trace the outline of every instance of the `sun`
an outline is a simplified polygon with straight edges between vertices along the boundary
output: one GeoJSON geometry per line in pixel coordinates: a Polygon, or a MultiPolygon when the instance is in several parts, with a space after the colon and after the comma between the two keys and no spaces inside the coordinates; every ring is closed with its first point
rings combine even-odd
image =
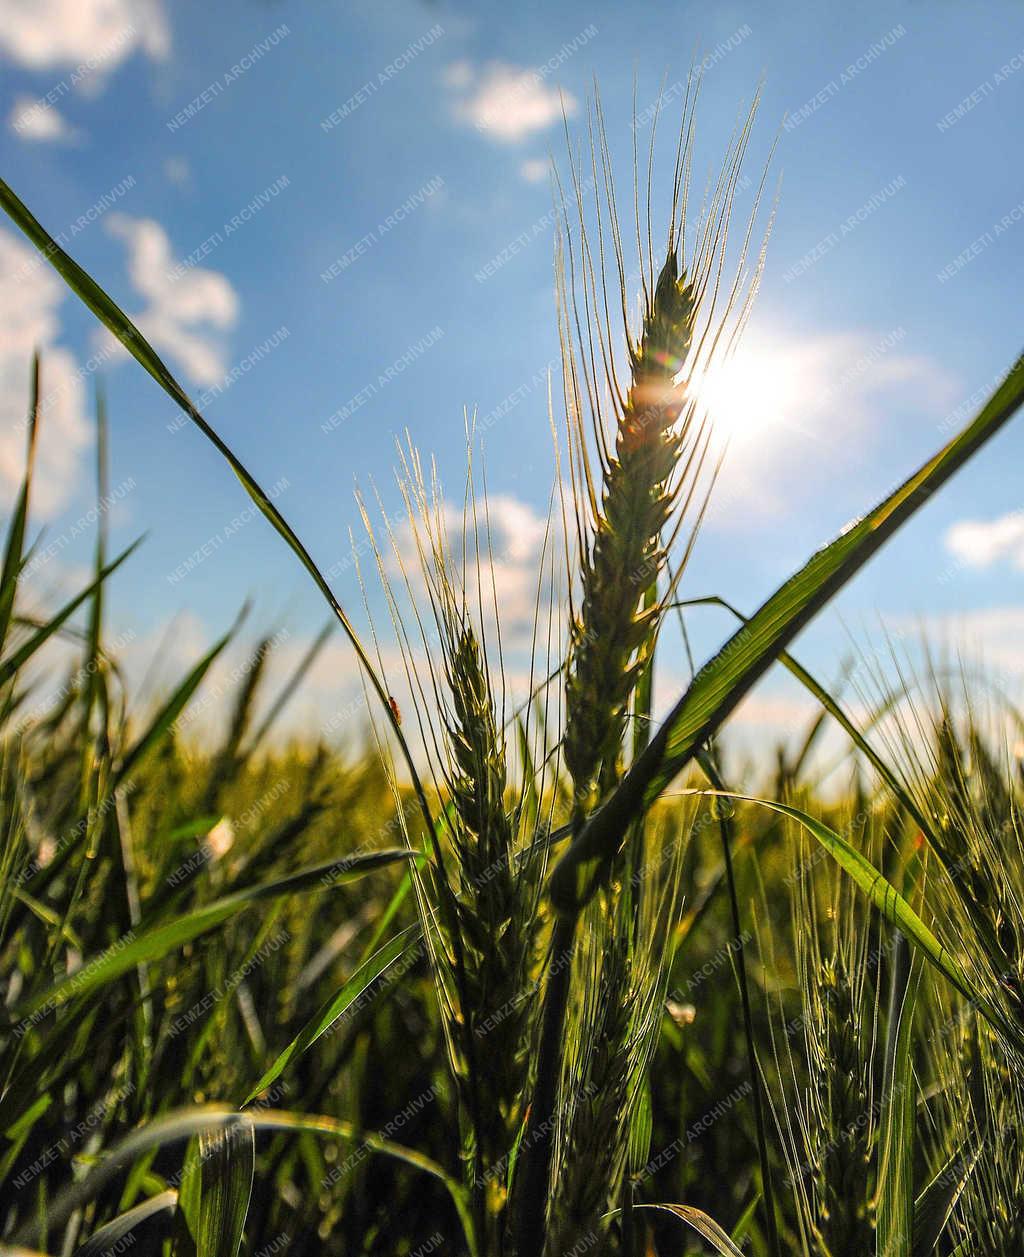
{"type": "Polygon", "coordinates": [[[730,358],[712,364],[697,374],[691,382],[691,391],[697,398],[699,412],[710,418],[712,440],[718,445],[766,447],[779,441],[796,423],[805,403],[802,374],[792,357],[765,342],[751,339],[740,344],[730,358]]]}

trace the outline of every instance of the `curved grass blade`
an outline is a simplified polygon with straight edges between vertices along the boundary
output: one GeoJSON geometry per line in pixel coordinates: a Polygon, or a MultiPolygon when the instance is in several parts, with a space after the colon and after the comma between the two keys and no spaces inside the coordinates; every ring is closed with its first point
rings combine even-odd
{"type": "Polygon", "coordinates": [[[117,1244],[132,1235],[131,1244],[135,1242],[134,1231],[141,1224],[162,1215],[173,1216],[177,1206],[178,1191],[168,1190],[152,1197],[115,1218],[97,1230],[82,1244],[74,1250],[73,1257],[98,1257],[118,1251],[117,1244]]]}
{"type": "Polygon", "coordinates": [[[20,1029],[74,998],[88,993],[116,979],[137,965],[154,961],[228,920],[253,902],[301,891],[323,889],[353,881],[378,869],[410,859],[410,852],[398,849],[383,850],[322,864],[276,881],[248,888],[203,906],[172,921],[139,934],[129,932],[104,952],[44,992],[11,1011],[11,1020],[20,1029]]]}
{"type": "Polygon", "coordinates": [[[0,179],[0,206],[71,288],[164,390],[226,460],[247,493],[301,563],[341,625],[378,700],[406,766],[431,844],[433,857],[440,871],[441,910],[452,938],[459,992],[465,1002],[463,946],[451,886],[445,873],[445,858],[434,827],[432,811],[397,709],[360,636],[307,549],[264,490],[217,432],[210,426],[138,328],[100,286],[61,248],[4,180],[0,179]]]}
{"type": "Polygon", "coordinates": [[[420,926],[413,926],[393,938],[358,967],[337,993],[330,997],[301,1031],[278,1056],[243,1102],[246,1106],[276,1080],[292,1060],[303,1053],[336,1025],[338,1021],[356,1002],[375,980],[418,943],[421,936],[420,926]]]}
{"type": "Polygon", "coordinates": [[[203,1131],[190,1142],[179,1192],[178,1226],[184,1243],[175,1243],[171,1257],[237,1257],[242,1240],[252,1191],[255,1163],[254,1128],[243,1124],[231,1127],[228,1131],[203,1131]]]}
{"type": "Polygon", "coordinates": [[[228,644],[237,629],[237,623],[221,637],[185,678],[154,718],[148,728],[123,758],[114,776],[114,788],[124,783],[141,762],[162,740],[170,730],[205,677],[210,668],[228,644]]]}
{"type": "MultiPolygon", "coordinates": [[[[391,922],[412,890],[414,882],[414,874],[420,871],[430,858],[425,845],[422,853],[414,858],[412,866],[405,872],[384,910],[379,914],[375,922],[373,931],[360,957],[360,963],[366,960],[378,948],[380,941],[391,922]]],[[[422,936],[422,925],[413,926],[416,941],[422,936]]]]}
{"type": "Polygon", "coordinates": [[[1006,424],[1024,402],[1024,354],[973,421],[868,514],[851,524],[785,582],[701,669],[606,804],[588,822],[552,874],[551,895],[561,910],[575,914],[600,885],[600,871],[613,856],[635,816],[652,803],[722,724],[763,673],[815,615],[922,505],[987,441],[1006,424]]]}
{"type": "Polygon", "coordinates": [[[914,1206],[914,1229],[912,1257],[931,1257],[935,1250],[959,1198],[970,1178],[981,1154],[981,1144],[972,1149],[958,1150],[919,1195],[914,1206]]]}
{"type": "Polygon", "coordinates": [[[305,546],[257,481],[201,414],[137,327],[99,285],[64,251],[1,178],[0,205],[82,300],[168,394],[225,459],[250,497],[296,556],[339,621],[378,700],[407,769],[439,872],[440,910],[452,942],[456,983],[463,1006],[468,1007],[463,946],[452,887],[447,875],[444,854],[435,829],[431,807],[401,723],[401,718],[385,683],[356,630],[305,546]]]}
{"type": "Polygon", "coordinates": [[[904,935],[897,933],[893,951],[883,1090],[881,1101],[876,1230],[876,1257],[912,1257],[914,1194],[913,1190],[915,1087],[912,1052],[914,1011],[916,1006],[917,984],[912,957],[904,935]]]}
{"type": "Polygon", "coordinates": [[[724,1257],[744,1257],[742,1251],[732,1240],[722,1227],[703,1211],[694,1207],[676,1204],[657,1203],[634,1205],[635,1210],[646,1209],[666,1212],[678,1218],[699,1234],[724,1257]]]}
{"type": "MultiPolygon", "coordinates": [[[[113,772],[109,786],[102,798],[95,800],[93,807],[98,811],[106,810],[117,791],[145,758],[169,732],[213,664],[230,640],[245,614],[245,608],[234,625],[211,649],[189,673],[154,718],[146,731],[124,756],[113,772]]],[[[90,833],[86,814],[60,844],[56,855],[48,864],[38,870],[29,883],[33,890],[40,890],[53,882],[90,833]]],[[[216,817],[209,824],[215,823],[216,817]]]]}
{"type": "MultiPolygon", "coordinates": [[[[757,1053],[747,973],[743,923],[741,917],[732,858],[734,836],[731,815],[719,807],[718,826],[721,841],[735,947],[733,962],[741,1003],[741,1010],[751,1087],[753,1088],[755,1123],[761,1178],[761,1191],[770,1250],[774,1257],[782,1257],[775,1207],[765,1116],[766,1098],[763,1093],[763,1079],[757,1053]]],[[[700,750],[697,760],[713,788],[720,793],[725,793],[725,787],[711,754],[700,750]]]]}
{"type": "MultiPolygon", "coordinates": [[[[361,1143],[374,1152],[389,1156],[426,1173],[440,1181],[448,1191],[463,1224],[471,1255],[478,1253],[464,1189],[442,1166],[427,1156],[384,1137],[363,1131],[352,1123],[322,1115],[307,1115],[269,1109],[256,1114],[244,1114],[221,1106],[211,1105],[174,1111],[136,1130],[115,1144],[109,1152],[84,1178],[63,1190],[50,1203],[45,1220],[48,1231],[52,1231],[65,1222],[70,1215],[94,1198],[108,1185],[122,1167],[150,1149],[186,1139],[202,1132],[221,1131],[227,1134],[240,1127],[316,1134],[361,1143]]],[[[23,1242],[38,1226],[34,1217],[12,1237],[15,1243],[23,1242]]]]}
{"type": "Polygon", "coordinates": [[[760,1200],[760,1193],[756,1191],[730,1233],[730,1239],[739,1246],[743,1244],[750,1233],[751,1227],[755,1217],[760,1200]]]}
{"type": "Polygon", "coordinates": [[[99,577],[107,561],[108,517],[105,507],[109,491],[108,460],[108,426],[105,393],[97,380],[96,393],[96,474],[97,526],[93,568],[96,582],[96,590],[92,600],[87,630],[83,664],[85,682],[81,699],[82,759],[83,791],[86,786],[90,756],[89,737],[93,712],[98,708],[102,709],[104,682],[100,667],[101,662],[104,609],[104,584],[99,577]]]}
{"type": "Polygon", "coordinates": [[[28,415],[28,436],[25,474],[8,531],[0,582],[0,653],[5,643],[13,612],[17,583],[24,556],[24,543],[27,524],[30,488],[34,469],[40,394],[40,361],[38,351],[33,357],[30,407],[28,415]]]}
{"type": "MultiPolygon", "coordinates": [[[[933,827],[899,776],[886,762],[829,691],[788,652],[781,651],[778,660],[814,697],[828,714],[837,722],[866,758],[907,812],[934,844],[938,839],[933,827]]],[[[723,598],[716,596],[704,598],[689,600],[680,605],[704,605],[717,606],[728,611],[745,625],[749,619],[723,598]]]]}
{"type": "Polygon", "coordinates": [[[958,960],[937,938],[908,902],[876,868],[873,864],[830,827],[796,807],[767,799],[730,792],[702,791],[696,793],[713,794],[724,793],[726,797],[768,808],[797,822],[811,834],[854,881],[888,922],[899,930],[925,957],[999,1032],[1008,1036],[1020,1046],[1024,1046],[1020,1036],[979,992],[972,988],[971,979],[958,960]]]}
{"type": "Polygon", "coordinates": [[[100,585],[127,559],[141,542],[137,540],[109,564],[103,568],[96,579],[62,608],[57,614],[44,624],[18,649],[0,664],[0,686],[6,685],[28,660],[75,612],[84,602],[93,596],[100,585]]]}
{"type": "Polygon", "coordinates": [[[194,406],[187,394],[137,327],[91,276],[70,257],[44,228],[6,182],[0,179],[0,206],[86,305],[165,391],[226,460],[247,493],[303,565],[344,630],[381,704],[410,772],[426,822],[430,826],[430,811],[409,747],[398,718],[392,711],[388,691],[358,633],[305,546],[266,493],[240,460],[194,406]]]}
{"type": "Polygon", "coordinates": [[[329,620],[320,631],[271,705],[259,726],[246,743],[244,752],[240,751],[245,757],[250,757],[265,738],[268,732],[296,691],[322,651],[335,627],[333,621],[329,620]]]}

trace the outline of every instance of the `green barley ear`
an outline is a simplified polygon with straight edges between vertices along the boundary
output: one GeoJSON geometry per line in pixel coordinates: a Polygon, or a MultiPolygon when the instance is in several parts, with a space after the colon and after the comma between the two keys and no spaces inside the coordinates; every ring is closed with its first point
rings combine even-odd
{"type": "Polygon", "coordinates": [[[677,379],[689,354],[694,332],[695,292],[673,248],[664,262],[638,345],[631,345],[632,382],[617,426],[615,452],[606,469],[602,503],[583,562],[581,608],[571,627],[570,662],[566,685],[567,722],[562,752],[579,798],[586,798],[602,767],[612,774],[619,754],[627,708],[637,677],[643,645],[649,638],[658,609],[643,610],[642,597],[665,567],[665,533],[677,496],[674,477],[691,425],[679,422],[686,400],[686,386],[677,379]]]}
{"type": "MultiPolygon", "coordinates": [[[[537,987],[534,977],[538,927],[538,878],[531,862],[518,866],[516,844],[518,824],[509,795],[508,749],[498,721],[488,666],[461,593],[444,581],[439,587],[443,609],[438,618],[446,684],[445,702],[441,704],[446,762],[443,772],[450,801],[450,829],[455,852],[457,924],[462,937],[467,998],[460,1017],[466,1063],[475,1070],[475,1095],[464,1097],[466,1112],[476,1112],[476,1127],[471,1134],[478,1170],[474,1188],[483,1192],[482,1211],[489,1245],[499,1245],[507,1203],[504,1175],[492,1171],[504,1163],[521,1127],[537,987]]],[[[469,1075],[460,1075],[460,1086],[469,1088],[469,1075]]]]}
{"type": "Polygon", "coordinates": [[[619,1203],[626,1174],[640,1170],[650,1150],[636,1124],[646,1097],[646,1076],[659,1035],[669,973],[670,938],[679,918],[681,873],[694,813],[691,808],[667,824],[651,825],[647,864],[628,881],[618,881],[601,893],[584,911],[573,967],[573,1004],[570,1010],[562,1070],[548,1236],[545,1251],[548,1257],[560,1257],[569,1252],[606,1251],[609,1210],[619,1203]],[[646,894],[636,896],[642,880],[646,894]]]}
{"type": "Polygon", "coordinates": [[[480,881],[479,895],[486,896],[491,882],[511,876],[512,826],[504,804],[507,786],[506,750],[503,739],[499,736],[490,682],[476,634],[468,620],[443,641],[451,713],[444,723],[453,763],[448,777],[452,800],[459,822],[453,833],[461,857],[460,875],[475,884],[489,874],[487,883],[480,881]]]}
{"type": "MultiPolygon", "coordinates": [[[[889,953],[854,887],[831,866],[814,864],[801,837],[793,849],[794,867],[789,879],[799,1005],[795,1019],[782,1014],[772,1032],[777,1068],[791,1074],[792,1102],[783,1099],[777,1115],[789,1171],[786,1181],[809,1252],[815,1257],[875,1252],[875,1200],[881,1060],[878,1044],[880,972],[889,953]]],[[[876,827],[862,835],[869,849],[878,847],[882,836],[876,827]]]]}
{"type": "MultiPolygon", "coordinates": [[[[650,194],[644,207],[634,154],[634,199],[639,276],[627,276],[607,142],[599,102],[592,122],[590,151],[597,226],[588,233],[584,199],[589,189],[575,160],[570,165],[579,229],[578,241],[567,219],[557,260],[563,388],[568,428],[568,467],[575,515],[577,556],[569,538],[567,560],[571,598],[565,689],[565,723],[560,752],[573,784],[572,827],[578,837],[594,807],[613,790],[621,774],[626,718],[649,719],[647,698],[629,708],[649,663],[660,621],[704,510],[700,506],[672,580],[662,581],[669,551],[695,503],[707,496],[708,429],[691,386],[724,338],[726,349],[741,328],[759,277],[764,248],[751,279],[742,265],[760,201],[755,197],[733,283],[723,282],[728,222],[757,102],[737,129],[687,249],[687,206],[698,73],[689,79],[676,158],[667,242],[656,257],[652,242],[650,194]],[[608,272],[613,266],[625,328],[630,383],[623,390],[614,367],[620,356],[620,325],[611,326],[608,272]],[[638,278],[641,295],[641,328],[634,339],[627,310],[638,278]],[[614,262],[606,265],[606,240],[614,262]]],[[[540,1251],[549,1192],[552,1146],[549,1123],[556,1108],[571,988],[568,970],[553,967],[572,954],[577,918],[596,893],[610,889],[618,851],[610,850],[588,866],[554,878],[548,889],[556,912],[530,1122],[517,1172],[517,1257],[540,1251]]],[[[639,836],[644,820],[637,809],[617,837],[639,836]]],[[[653,132],[645,188],[653,186],[653,132]]]]}
{"type": "Polygon", "coordinates": [[[633,1026],[638,1007],[638,993],[632,982],[633,959],[626,936],[607,905],[595,900],[584,915],[585,930],[574,982],[581,1005],[575,1012],[570,1032],[579,1049],[569,1053],[562,1085],[565,1111],[562,1155],[555,1174],[545,1255],[557,1257],[606,1229],[605,1218],[621,1178],[625,1162],[635,1047],[633,1026]]]}
{"type": "Polygon", "coordinates": [[[891,736],[900,777],[922,813],[932,819],[926,837],[943,870],[935,886],[942,915],[950,920],[951,932],[965,940],[964,954],[968,970],[980,991],[1004,1017],[1007,1036],[1019,1040],[1024,1030],[1024,891],[1024,812],[1015,780],[1015,770],[1002,723],[1008,712],[993,709],[994,727],[975,708],[968,676],[960,675],[955,688],[938,675],[929,655],[927,674],[913,681],[923,694],[891,713],[895,728],[891,736]]]}
{"type": "MultiPolygon", "coordinates": [[[[686,220],[698,75],[688,88],[676,157],[672,209],[666,243],[656,256],[650,230],[650,206],[643,207],[636,153],[633,158],[638,274],[627,277],[600,102],[591,129],[592,184],[599,188],[595,227],[588,228],[584,209],[585,185],[576,162],[570,163],[579,228],[564,227],[565,248],[558,257],[563,374],[580,571],[571,582],[575,603],[570,618],[563,759],[574,785],[578,819],[612,788],[620,774],[624,727],[636,686],[648,660],[666,600],[686,561],[682,554],[673,581],[663,581],[669,552],[693,507],[698,527],[713,476],[704,474],[709,454],[709,426],[693,386],[721,346],[726,353],[741,330],[758,282],[761,262],[748,276],[743,265],[760,196],[745,230],[735,280],[723,283],[728,222],[757,101],[739,128],[696,224],[686,220]],[[608,269],[615,271],[626,336],[628,383],[620,385],[615,366],[621,332],[611,326],[608,269]],[[634,333],[627,313],[638,278],[641,292],[641,327],[634,333]],[[605,250],[609,242],[615,266],[606,265],[605,250]],[[647,232],[639,226],[646,211],[647,232]]],[[[645,185],[651,187],[654,135],[645,185]]]]}
{"type": "Polygon", "coordinates": [[[514,816],[509,809],[506,746],[498,728],[488,672],[472,627],[467,623],[444,645],[451,709],[446,719],[446,742],[451,756],[446,774],[452,806],[452,838],[457,854],[457,911],[464,942],[470,1006],[465,1013],[466,1031],[475,1037],[479,1065],[482,1117],[481,1144],[485,1166],[495,1164],[511,1146],[521,1121],[535,985],[531,980],[537,929],[535,879],[516,868],[514,816]]]}
{"type": "Polygon", "coordinates": [[[943,1221],[949,1247],[940,1251],[975,1253],[987,1257],[1024,1251],[1024,1212],[1019,1205],[1024,1193],[1024,1097],[1018,1063],[1008,1056],[997,1035],[961,997],[937,990],[927,1057],[935,1080],[931,1090],[936,1098],[928,1172],[947,1185],[949,1216],[943,1221]]]}
{"type": "Polygon", "coordinates": [[[808,975],[816,984],[813,1001],[816,1007],[808,1040],[811,1056],[814,1121],[809,1130],[814,1205],[813,1230],[822,1255],[873,1251],[874,1235],[873,1196],[871,1184],[875,1142],[871,1108],[871,1066],[866,1047],[869,1026],[859,985],[864,976],[850,971],[840,951],[820,960],[817,974],[808,975]]]}
{"type": "Polygon", "coordinates": [[[433,870],[422,870],[417,888],[462,1114],[463,1151],[470,1190],[486,1251],[498,1251],[504,1222],[508,1155],[522,1127],[530,1048],[536,1009],[541,845],[530,842],[528,791],[513,789],[511,761],[503,720],[502,676],[496,687],[488,657],[488,636],[499,662],[502,656],[496,594],[492,583],[485,501],[479,518],[471,469],[460,546],[448,537],[449,512],[435,474],[428,485],[415,449],[400,450],[404,474],[401,484],[420,583],[415,584],[393,532],[394,552],[413,606],[412,623],[427,664],[418,670],[413,640],[385,577],[385,585],[403,646],[415,711],[435,771],[435,784],[443,798],[446,835],[455,858],[445,863],[450,870],[453,921],[440,920],[433,911],[439,888],[426,880],[433,870]],[[426,601],[433,624],[429,630],[416,605],[426,601]]]}

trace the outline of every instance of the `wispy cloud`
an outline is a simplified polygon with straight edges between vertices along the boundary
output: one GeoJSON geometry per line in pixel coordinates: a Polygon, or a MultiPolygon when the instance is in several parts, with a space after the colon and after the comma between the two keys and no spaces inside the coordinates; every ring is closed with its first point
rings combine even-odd
{"type": "Polygon", "coordinates": [[[163,172],[166,178],[173,184],[183,187],[189,185],[192,179],[191,168],[186,158],[179,156],[168,156],[163,163],[163,172]]]}
{"type": "Polygon", "coordinates": [[[529,182],[540,182],[548,178],[551,168],[550,162],[544,158],[531,158],[522,162],[519,169],[522,177],[529,182]]]}
{"type": "Polygon", "coordinates": [[[452,112],[457,120],[502,143],[519,143],[535,133],[546,129],[561,119],[563,107],[568,115],[576,111],[576,101],[572,95],[547,82],[539,71],[496,61],[478,67],[468,61],[458,61],[445,70],[444,81],[452,95],[452,112]]]}
{"type": "Polygon", "coordinates": [[[971,567],[984,568],[1006,560],[1019,570],[1024,570],[1024,511],[1016,511],[988,520],[963,519],[950,527],[945,536],[946,549],[959,560],[971,567]]]}
{"type": "Polygon", "coordinates": [[[9,129],[22,139],[31,142],[65,142],[74,138],[74,131],[56,107],[31,97],[20,96],[16,99],[8,120],[9,129]]]}
{"type": "Polygon", "coordinates": [[[170,31],[160,0],[0,0],[0,51],[28,69],[41,70],[71,67],[80,78],[72,87],[90,81],[94,88],[110,70],[139,50],[154,58],[165,58],[170,48],[170,31]]]}
{"type": "Polygon", "coordinates": [[[147,304],[133,319],[155,347],[171,356],[196,383],[209,387],[222,379],[226,370],[224,348],[215,335],[211,340],[210,332],[223,332],[235,325],[240,307],[237,295],[229,280],[219,272],[194,266],[182,272],[175,262],[165,228],[152,219],[136,219],[118,213],[107,218],[108,231],[126,242],[128,253],[128,271],[134,287],[147,304]]]}
{"type": "Polygon", "coordinates": [[[38,267],[35,251],[10,234],[0,231],[0,481],[6,498],[11,501],[24,473],[30,374],[33,351],[42,349],[41,409],[42,416],[33,499],[33,513],[44,518],[52,517],[66,504],[78,476],[81,455],[91,439],[91,427],[85,416],[84,373],[69,350],[57,344],[60,332],[58,311],[66,291],[60,280],[47,269],[38,267]]]}
{"type": "MultiPolygon", "coordinates": [[[[476,591],[479,579],[486,615],[496,604],[503,634],[511,646],[529,643],[538,595],[538,576],[547,525],[546,519],[529,504],[510,494],[493,494],[478,509],[478,530],[456,505],[445,502],[440,510],[450,554],[456,558],[466,554],[466,589],[476,591]],[[480,570],[478,575],[476,559],[478,544],[480,552],[480,570]]],[[[393,579],[400,578],[403,568],[415,590],[421,587],[421,579],[413,525],[406,519],[394,527],[397,556],[392,552],[386,558],[387,570],[393,579]]]]}
{"type": "Polygon", "coordinates": [[[934,655],[947,661],[950,668],[977,669],[990,680],[998,684],[1000,680],[1017,681],[1024,676],[1024,650],[1020,647],[1024,636],[1024,608],[1017,606],[995,606],[915,617],[900,615],[887,616],[885,622],[888,627],[927,643],[934,655]]]}

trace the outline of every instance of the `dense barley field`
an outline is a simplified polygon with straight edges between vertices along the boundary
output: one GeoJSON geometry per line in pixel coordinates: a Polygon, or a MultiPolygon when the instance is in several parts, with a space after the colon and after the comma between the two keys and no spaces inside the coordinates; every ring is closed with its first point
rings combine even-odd
{"type": "MultiPolygon", "coordinates": [[[[687,566],[715,480],[714,413],[703,406],[698,384],[741,332],[763,267],[768,210],[731,225],[742,257],[729,253],[727,229],[754,112],[744,119],[703,202],[690,202],[694,99],[685,98],[667,222],[644,226],[652,175],[641,165],[617,192],[597,107],[590,144],[563,174],[570,198],[555,264],[564,368],[551,393],[560,462],[537,594],[534,679],[524,695],[507,692],[487,539],[487,496],[477,472],[447,500],[417,450],[403,447],[399,469],[417,548],[398,570],[380,561],[408,672],[390,676],[273,501],[203,417],[142,333],[1,182],[0,200],[14,223],[220,453],[269,522],[261,543],[290,546],[361,662],[374,723],[358,751],[276,737],[275,717],[304,679],[280,674],[268,639],[237,682],[220,742],[191,735],[185,716],[228,641],[219,642],[141,718],[106,633],[107,580],[122,562],[97,523],[94,572],[67,605],[43,616],[25,607],[19,578],[31,555],[35,457],[47,438],[44,358],[28,383],[25,482],[9,514],[0,591],[0,984],[0,1227],[6,1252],[52,1253],[467,1255],[471,1257],[684,1254],[1007,1257],[1024,1251],[1024,960],[1023,787],[1014,701],[934,665],[911,677],[895,654],[874,710],[856,718],[787,651],[802,627],[1017,409],[1024,395],[1021,360],[952,440],[791,577],[701,666],[659,721],[651,699],[663,625],[690,615],[687,566]],[[740,700],[770,667],[788,667],[821,709],[797,743],[733,779],[728,720],[740,700]],[[71,647],[74,657],[54,704],[38,709],[35,680],[71,647]],[[469,523],[475,554],[448,544],[451,502],[469,523]],[[827,734],[841,751],[824,787],[816,749],[827,734]],[[592,204],[581,189],[591,169],[599,192],[592,204]]],[[[377,554],[389,553],[389,528],[365,507],[377,554]]],[[[100,440],[97,495],[105,494],[105,441],[100,440]]]]}

